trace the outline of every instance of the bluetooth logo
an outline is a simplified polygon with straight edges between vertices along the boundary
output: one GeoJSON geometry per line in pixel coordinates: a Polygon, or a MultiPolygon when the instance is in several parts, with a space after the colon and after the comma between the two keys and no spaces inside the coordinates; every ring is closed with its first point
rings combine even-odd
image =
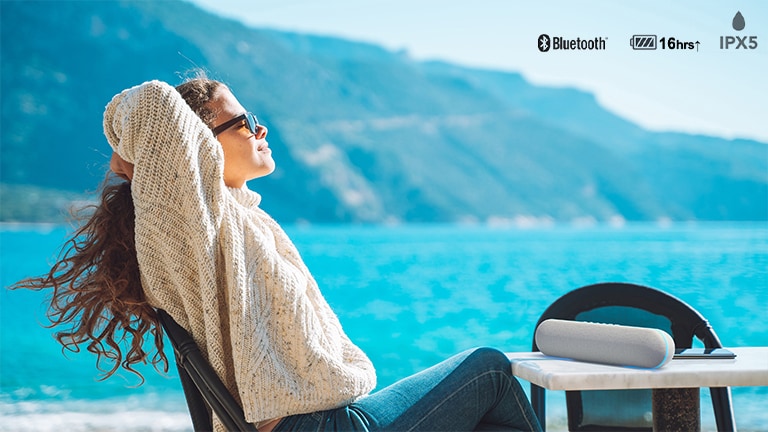
{"type": "Polygon", "coordinates": [[[546,52],[550,50],[550,44],[551,40],[549,35],[545,34],[541,34],[538,39],[538,48],[540,52],[546,52]]]}

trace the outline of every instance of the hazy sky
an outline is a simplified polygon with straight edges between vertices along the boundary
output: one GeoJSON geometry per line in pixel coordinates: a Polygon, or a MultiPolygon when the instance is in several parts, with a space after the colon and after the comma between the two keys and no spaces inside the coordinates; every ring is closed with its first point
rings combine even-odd
{"type": "Polygon", "coordinates": [[[541,2],[501,0],[452,1],[448,0],[191,0],[205,9],[241,21],[251,26],[335,36],[378,44],[392,50],[406,50],[413,59],[441,59],[465,65],[520,72],[534,84],[577,87],[594,93],[605,107],[647,128],[710,134],[728,138],[741,137],[768,140],[768,0],[645,0],[641,1],[587,0],[582,1],[550,0],[541,2]],[[605,51],[539,51],[537,41],[541,33],[571,39],[606,39],[605,51]],[[659,46],[657,50],[633,50],[629,43],[634,34],[656,34],[659,46]],[[757,49],[736,48],[739,39],[727,50],[720,48],[720,36],[740,37],[748,47],[750,36],[756,36],[757,49]],[[700,43],[697,50],[661,49],[661,38],[700,43]],[[740,32],[733,29],[732,20],[739,10],[744,18],[745,26],[740,32]]]}

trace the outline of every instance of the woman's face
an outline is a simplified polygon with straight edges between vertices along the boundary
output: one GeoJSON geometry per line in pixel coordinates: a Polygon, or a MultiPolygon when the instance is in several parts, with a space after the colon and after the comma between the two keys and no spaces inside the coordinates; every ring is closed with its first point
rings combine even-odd
{"type": "MultiPolygon", "coordinates": [[[[221,144],[224,155],[224,181],[227,186],[235,188],[240,188],[249,180],[268,175],[274,171],[275,165],[266,138],[268,131],[262,124],[258,126],[255,134],[251,132],[245,118],[222,131],[220,131],[216,137],[221,144]]],[[[208,105],[217,115],[212,124],[212,129],[247,112],[227,87],[222,85],[208,105]]]]}

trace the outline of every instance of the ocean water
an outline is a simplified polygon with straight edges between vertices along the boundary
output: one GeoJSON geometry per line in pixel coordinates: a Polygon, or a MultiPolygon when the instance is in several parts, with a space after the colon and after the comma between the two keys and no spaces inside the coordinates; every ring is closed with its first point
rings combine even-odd
{"type": "MultiPolygon", "coordinates": [[[[633,282],[660,288],[690,303],[709,319],[725,346],[768,346],[768,224],[715,224],[629,225],[620,228],[559,226],[533,229],[508,229],[474,226],[323,227],[293,226],[287,229],[351,338],[366,351],[378,369],[379,388],[472,346],[489,345],[508,351],[529,351],[534,323],[547,306],[559,296],[579,286],[605,281],[633,282]]],[[[137,377],[124,373],[100,382],[92,353],[63,353],[45,324],[44,292],[9,291],[4,288],[20,278],[44,273],[55,258],[67,231],[61,226],[0,226],[0,360],[0,431],[191,431],[191,424],[173,363],[166,375],[144,367],[145,384],[139,387],[137,377]]],[[[735,416],[740,430],[768,430],[768,388],[745,387],[733,389],[735,416]]],[[[548,392],[548,430],[566,430],[563,392],[548,392]]],[[[715,430],[708,390],[702,389],[702,430],[715,430]]]]}

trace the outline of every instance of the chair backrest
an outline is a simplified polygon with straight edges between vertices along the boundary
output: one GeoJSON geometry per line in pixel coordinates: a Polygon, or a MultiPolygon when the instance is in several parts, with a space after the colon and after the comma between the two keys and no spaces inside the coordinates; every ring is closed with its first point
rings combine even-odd
{"type": "Polygon", "coordinates": [[[164,310],[158,309],[157,311],[161,324],[173,347],[175,354],[177,366],[195,431],[213,431],[211,412],[215,413],[227,430],[232,431],[258,431],[253,424],[247,422],[242,408],[230,393],[203,355],[191,335],[182,327],[164,310]]]}
{"type": "MultiPolygon", "coordinates": [[[[547,308],[538,320],[536,327],[546,319],[561,319],[619,324],[664,329],[674,338],[676,348],[687,348],[693,345],[694,337],[706,347],[722,347],[717,335],[704,317],[696,310],[678,298],[658,290],[640,285],[625,283],[601,283],[576,289],[560,297],[547,308]]],[[[566,391],[569,431],[598,430],[639,431],[652,431],[651,390],[612,390],[608,391],[566,391]]],[[[718,430],[727,431],[735,429],[729,388],[720,388],[711,390],[718,430]]],[[[543,426],[545,421],[544,389],[532,384],[531,389],[532,404],[543,426]]],[[[532,351],[539,351],[534,338],[532,351]]]]}

